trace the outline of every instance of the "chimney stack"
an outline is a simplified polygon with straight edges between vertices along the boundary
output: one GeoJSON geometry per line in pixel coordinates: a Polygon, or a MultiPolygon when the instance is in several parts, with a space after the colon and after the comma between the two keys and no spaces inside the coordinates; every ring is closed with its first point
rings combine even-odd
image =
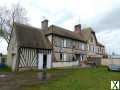
{"type": "Polygon", "coordinates": [[[48,30],[48,20],[46,19],[42,21],[41,24],[41,28],[45,30],[48,30]]]}
{"type": "Polygon", "coordinates": [[[77,24],[79,25],[75,25],[74,30],[74,32],[79,33],[81,32],[81,24],[77,24]]]}

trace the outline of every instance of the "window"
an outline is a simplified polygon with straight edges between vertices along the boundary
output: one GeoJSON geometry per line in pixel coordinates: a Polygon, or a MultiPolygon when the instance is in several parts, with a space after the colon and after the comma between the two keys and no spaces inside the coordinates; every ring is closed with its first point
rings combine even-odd
{"type": "Polygon", "coordinates": [[[75,45],[75,41],[72,41],[72,48],[76,48],[75,45]]]}
{"type": "Polygon", "coordinates": [[[94,53],[96,53],[96,46],[94,46],[94,53]]]}
{"type": "Polygon", "coordinates": [[[60,53],[60,59],[61,61],[63,57],[63,53],[60,53]]]}
{"type": "Polygon", "coordinates": [[[90,45],[90,52],[94,52],[94,46],[92,45],[90,45]]]}
{"type": "Polygon", "coordinates": [[[84,43],[80,44],[82,45],[82,50],[84,50],[84,43]]]}
{"type": "Polygon", "coordinates": [[[65,38],[63,43],[65,48],[66,46],[66,39],[65,38]]]}
{"type": "Polygon", "coordinates": [[[63,56],[64,57],[63,61],[67,61],[67,54],[65,52],[63,56]]]}
{"type": "Polygon", "coordinates": [[[81,50],[85,50],[85,44],[84,43],[80,43],[80,48],[81,50]]]}
{"type": "Polygon", "coordinates": [[[68,54],[68,61],[72,61],[73,57],[73,55],[72,54],[68,54]]]}
{"type": "Polygon", "coordinates": [[[79,47],[81,50],[82,48],[82,46],[80,42],[79,47]]]}
{"type": "Polygon", "coordinates": [[[65,53],[60,53],[60,61],[67,61],[68,59],[67,58],[67,54],[65,53]]]}
{"type": "Polygon", "coordinates": [[[98,47],[98,53],[100,53],[100,47],[98,47]]]}

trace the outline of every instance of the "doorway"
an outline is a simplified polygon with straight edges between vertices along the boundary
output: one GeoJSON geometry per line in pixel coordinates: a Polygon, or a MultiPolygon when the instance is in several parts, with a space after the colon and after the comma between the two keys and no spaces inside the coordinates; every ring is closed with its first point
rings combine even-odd
{"type": "Polygon", "coordinates": [[[43,68],[44,70],[47,66],[47,55],[45,53],[43,56],[43,68]]]}
{"type": "Polygon", "coordinates": [[[80,61],[80,54],[75,54],[77,62],[78,61],[80,61]]]}

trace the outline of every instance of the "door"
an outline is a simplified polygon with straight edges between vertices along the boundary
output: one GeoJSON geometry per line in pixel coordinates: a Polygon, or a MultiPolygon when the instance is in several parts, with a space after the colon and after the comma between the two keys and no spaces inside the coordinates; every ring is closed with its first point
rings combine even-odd
{"type": "Polygon", "coordinates": [[[76,54],[76,60],[79,61],[80,61],[80,54],[76,54]]]}
{"type": "Polygon", "coordinates": [[[43,68],[44,70],[47,66],[47,55],[45,55],[47,54],[43,55],[43,68]]]}

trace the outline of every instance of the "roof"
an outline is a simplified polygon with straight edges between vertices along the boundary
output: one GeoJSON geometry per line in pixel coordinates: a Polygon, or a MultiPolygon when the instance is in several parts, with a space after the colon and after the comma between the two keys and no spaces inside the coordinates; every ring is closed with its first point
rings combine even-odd
{"type": "Polygon", "coordinates": [[[41,29],[36,28],[26,25],[18,23],[15,23],[15,31],[18,44],[18,46],[23,47],[34,48],[47,49],[51,49],[51,46],[49,42],[48,44],[49,41],[45,36],[41,29]]]}
{"type": "Polygon", "coordinates": [[[104,46],[104,45],[99,42],[97,42],[97,46],[105,47],[104,46]]]}
{"type": "Polygon", "coordinates": [[[90,39],[91,35],[91,33],[93,33],[95,37],[96,41],[96,44],[99,46],[104,47],[104,45],[97,41],[96,34],[95,36],[95,31],[90,27],[86,28],[85,27],[82,31],[83,34],[85,39],[88,40],[90,39]]]}
{"type": "Polygon", "coordinates": [[[79,34],[76,33],[72,31],[59,27],[60,26],[51,25],[48,30],[48,31],[45,32],[46,35],[52,34],[64,37],[76,40],[80,40],[81,41],[86,42],[86,41],[83,36],[83,35],[79,33],[79,34]]]}
{"type": "Polygon", "coordinates": [[[91,27],[89,27],[87,28],[82,29],[82,33],[84,37],[87,41],[91,38],[91,33],[93,33],[95,37],[97,43],[97,39],[94,31],[91,27]]]}

